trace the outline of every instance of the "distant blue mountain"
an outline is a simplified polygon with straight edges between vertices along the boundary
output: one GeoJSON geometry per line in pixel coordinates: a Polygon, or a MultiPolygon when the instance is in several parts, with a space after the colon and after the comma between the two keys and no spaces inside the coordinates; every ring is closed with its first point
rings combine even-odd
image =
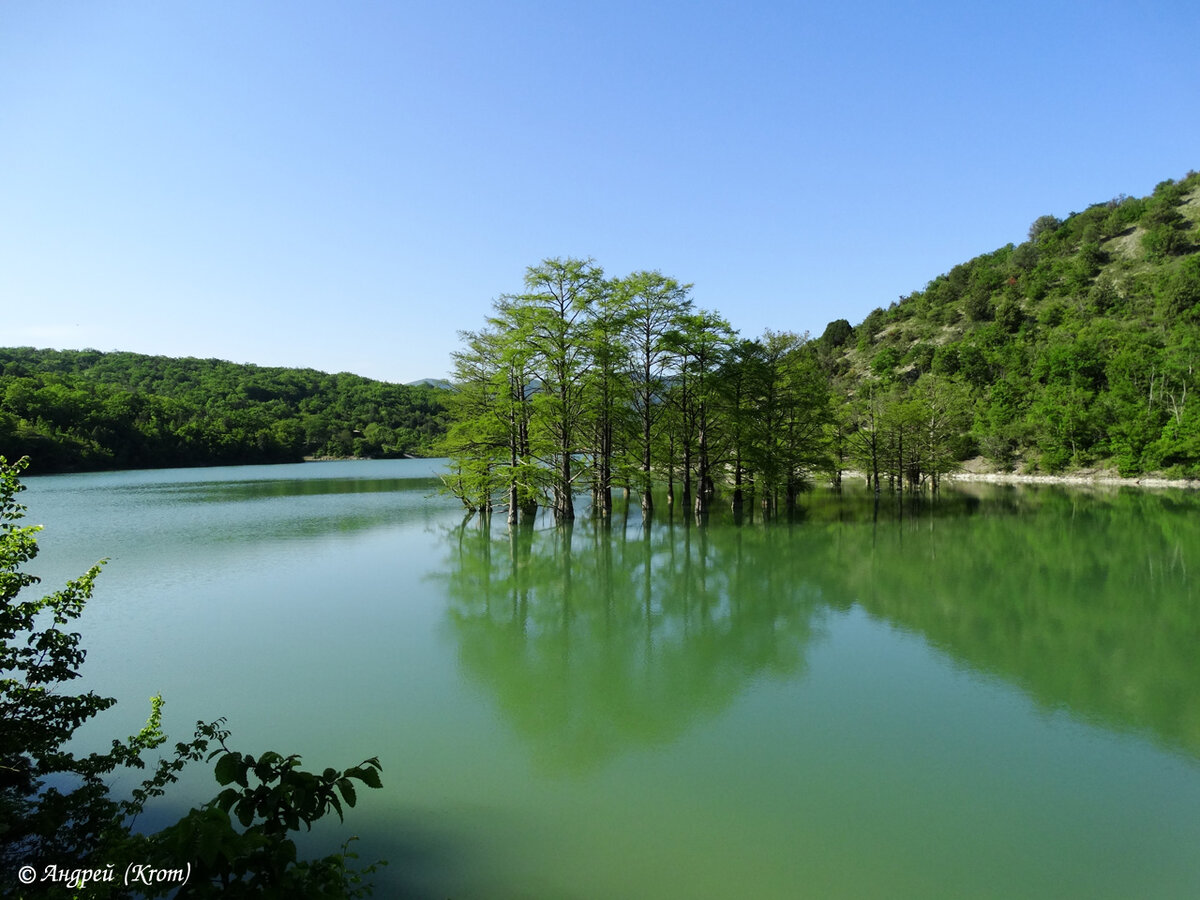
{"type": "Polygon", "coordinates": [[[424,386],[450,390],[454,388],[453,384],[449,381],[445,379],[427,378],[406,383],[406,386],[424,386]]]}

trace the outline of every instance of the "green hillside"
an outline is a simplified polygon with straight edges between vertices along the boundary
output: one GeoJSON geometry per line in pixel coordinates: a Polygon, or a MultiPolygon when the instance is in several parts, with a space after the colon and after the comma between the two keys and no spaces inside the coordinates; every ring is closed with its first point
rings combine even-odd
{"type": "Polygon", "coordinates": [[[344,373],[333,375],[309,369],[259,367],[210,359],[180,359],[123,352],[73,351],[0,348],[0,454],[11,460],[27,454],[34,459],[30,472],[300,461],[305,456],[394,456],[427,454],[445,431],[444,391],[433,387],[391,384],[344,373]]]}
{"type": "Polygon", "coordinates": [[[861,445],[863,424],[890,412],[894,417],[918,384],[945,392],[966,433],[956,452],[963,456],[979,454],[1001,469],[1053,472],[1085,467],[1116,468],[1123,476],[1155,471],[1194,477],[1200,474],[1200,404],[1196,391],[1200,364],[1200,173],[1193,172],[1180,181],[1163,181],[1148,198],[1117,197],[1061,219],[1046,214],[1033,222],[1026,242],[1001,248],[960,265],[885,309],[876,309],[854,328],[845,319],[831,323],[818,343],[826,369],[846,397],[841,426],[850,448],[861,445]]]}

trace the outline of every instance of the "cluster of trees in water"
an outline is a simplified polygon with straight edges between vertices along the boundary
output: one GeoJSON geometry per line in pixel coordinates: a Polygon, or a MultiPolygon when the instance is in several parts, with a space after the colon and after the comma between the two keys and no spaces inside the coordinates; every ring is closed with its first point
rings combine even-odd
{"type": "Polygon", "coordinates": [[[89,469],[292,462],[308,456],[388,457],[429,454],[445,430],[442,388],[391,384],[345,373],[332,375],[309,369],[274,368],[188,358],[180,359],[123,352],[66,351],[0,348],[0,452],[10,459],[31,456],[39,472],[89,469]]]}
{"type": "Polygon", "coordinates": [[[949,379],[930,373],[909,384],[866,385],[851,401],[838,398],[827,369],[830,340],[812,341],[798,334],[769,331],[755,340],[740,339],[720,314],[694,308],[688,286],[654,271],[609,280],[592,260],[550,259],[526,270],[525,293],[501,296],[485,329],[463,333],[464,348],[455,355],[456,392],[450,400],[452,422],[447,443],[453,466],[448,485],[470,510],[486,511],[503,502],[511,521],[548,503],[559,522],[575,518],[574,493],[590,489],[595,514],[611,516],[614,489],[639,492],[644,518],[653,514],[655,484],[665,484],[667,505],[677,502],[701,516],[708,512],[719,484],[727,487],[735,511],[753,501],[768,514],[793,507],[815,472],[830,472],[836,481],[847,464],[863,469],[875,486],[934,487],[961,455],[968,410],[966,393],[949,379]]]}

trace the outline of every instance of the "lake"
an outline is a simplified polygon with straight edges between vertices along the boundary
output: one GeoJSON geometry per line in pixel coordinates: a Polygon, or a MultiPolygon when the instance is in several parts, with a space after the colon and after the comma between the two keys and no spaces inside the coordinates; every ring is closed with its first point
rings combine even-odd
{"type": "MultiPolygon", "coordinates": [[[[80,734],[97,747],[140,728],[153,692],[166,697],[165,726],[174,741],[188,737],[195,720],[226,716],[237,750],[299,752],[314,770],[381,757],[385,789],[360,792],[359,807],[313,833],[328,849],[355,833],[363,862],[383,856],[376,895],[424,898],[633,898],[1200,897],[1200,498],[1184,492],[962,486],[919,505],[814,491],[793,522],[659,521],[644,529],[637,509],[604,528],[585,518],[564,530],[545,520],[511,535],[500,514],[487,529],[437,492],[437,461],[401,460],[29,477],[22,500],[45,530],[33,570],[49,591],[103,556],[110,559],[80,626],[89,652],[83,685],[120,700],[80,734]]],[[[157,827],[217,792],[210,770],[198,767],[145,823],[157,827]]]]}

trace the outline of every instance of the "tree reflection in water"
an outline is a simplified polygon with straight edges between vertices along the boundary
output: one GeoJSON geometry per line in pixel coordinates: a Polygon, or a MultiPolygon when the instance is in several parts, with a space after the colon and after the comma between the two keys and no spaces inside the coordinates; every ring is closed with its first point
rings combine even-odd
{"type": "Polygon", "coordinates": [[[699,717],[716,715],[758,677],[794,677],[804,667],[804,653],[817,627],[820,595],[783,548],[789,538],[785,530],[686,527],[676,524],[632,531],[584,522],[548,530],[494,531],[473,522],[456,531],[446,579],[463,668],[496,697],[508,723],[532,744],[541,763],[552,769],[583,771],[600,764],[630,747],[670,743],[699,717]]]}
{"type": "Polygon", "coordinates": [[[1126,491],[1093,492],[985,487],[946,490],[937,502],[876,504],[865,495],[813,493],[799,521],[743,524],[718,516],[702,527],[671,520],[610,526],[586,521],[560,528],[510,530],[473,521],[450,533],[444,575],[462,667],[496,699],[508,723],[530,744],[539,763],[553,771],[587,771],[633,747],[670,744],[700,718],[717,716],[760,679],[802,677],[809,647],[828,616],[857,604],[873,617],[917,634],[962,667],[1003,678],[1047,710],[1060,710],[1110,729],[1143,733],[1172,750],[1200,760],[1200,600],[1187,575],[1200,569],[1200,503],[1191,494],[1126,491]]]}

